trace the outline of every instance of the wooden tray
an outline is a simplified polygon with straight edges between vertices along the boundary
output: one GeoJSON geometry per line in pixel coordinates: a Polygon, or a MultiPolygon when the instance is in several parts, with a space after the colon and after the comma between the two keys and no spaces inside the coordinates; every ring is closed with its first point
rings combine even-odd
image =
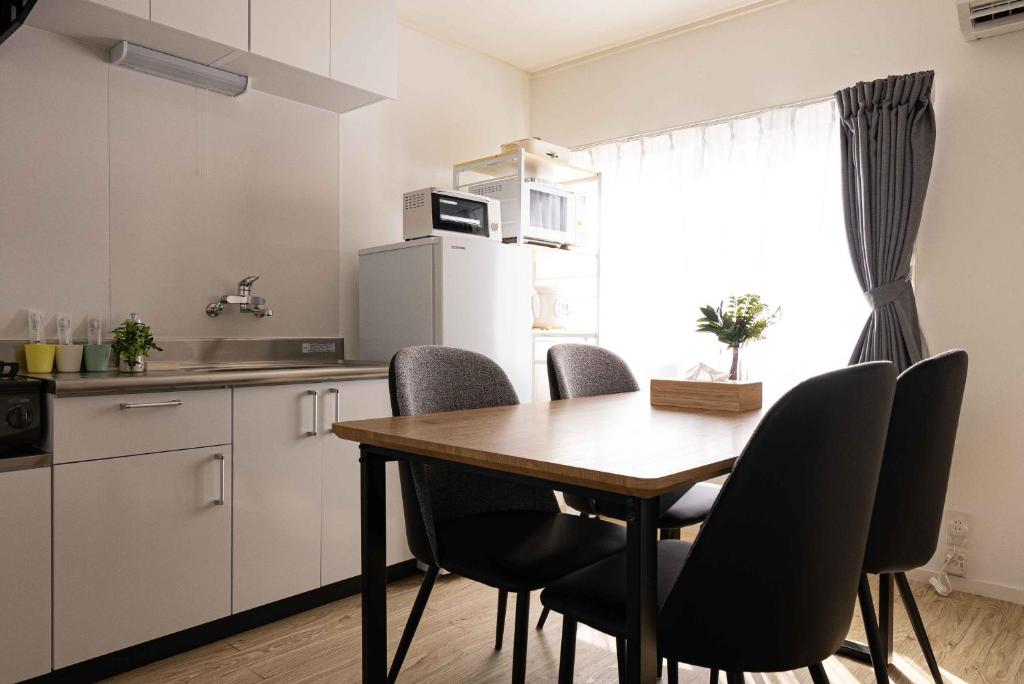
{"type": "Polygon", "coordinates": [[[741,412],[762,408],[762,382],[730,381],[716,382],[681,380],[651,379],[650,399],[651,405],[681,408],[741,412]]]}

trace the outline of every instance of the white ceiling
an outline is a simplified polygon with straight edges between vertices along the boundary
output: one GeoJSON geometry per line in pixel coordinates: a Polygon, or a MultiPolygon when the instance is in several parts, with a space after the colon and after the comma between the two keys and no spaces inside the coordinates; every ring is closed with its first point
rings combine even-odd
{"type": "Polygon", "coordinates": [[[403,23],[429,35],[484,53],[531,73],[628,43],[692,24],[748,6],[768,4],[764,0],[397,0],[398,16],[403,23]]]}

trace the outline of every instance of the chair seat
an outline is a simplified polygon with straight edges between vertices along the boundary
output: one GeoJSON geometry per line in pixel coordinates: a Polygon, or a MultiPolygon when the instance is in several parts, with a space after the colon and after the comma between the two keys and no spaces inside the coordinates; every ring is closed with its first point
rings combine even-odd
{"type": "Polygon", "coordinates": [[[476,581],[513,592],[537,590],[570,573],[624,550],[626,545],[626,530],[620,525],[563,513],[521,512],[514,511],[480,514],[456,519],[439,525],[437,531],[438,553],[441,566],[450,571],[476,581]]]}
{"type": "Polygon", "coordinates": [[[683,495],[680,499],[661,515],[658,524],[659,528],[684,528],[702,522],[706,520],[721,490],[721,485],[703,482],[695,485],[683,495]]]}
{"type": "MultiPolygon", "coordinates": [[[[545,606],[605,633],[621,637],[626,635],[627,606],[626,601],[627,571],[626,554],[619,553],[568,575],[548,585],[541,594],[541,601],[545,606]]],[[[678,540],[664,540],[657,543],[658,560],[657,565],[658,582],[657,595],[659,611],[669,592],[675,584],[690,552],[691,543],[678,540]]]]}

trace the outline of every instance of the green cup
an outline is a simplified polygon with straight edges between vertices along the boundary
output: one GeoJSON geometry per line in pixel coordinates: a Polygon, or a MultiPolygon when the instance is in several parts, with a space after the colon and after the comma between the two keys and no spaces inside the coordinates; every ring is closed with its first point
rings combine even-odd
{"type": "Polygon", "coordinates": [[[85,369],[88,372],[100,372],[109,370],[109,362],[111,351],[111,345],[107,344],[89,344],[84,347],[83,353],[85,369]]]}

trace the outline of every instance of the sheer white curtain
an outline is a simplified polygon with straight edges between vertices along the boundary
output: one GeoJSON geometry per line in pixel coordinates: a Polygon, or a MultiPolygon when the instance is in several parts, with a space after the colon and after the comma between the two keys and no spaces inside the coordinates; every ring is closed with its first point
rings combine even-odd
{"type": "Polygon", "coordinates": [[[782,384],[846,364],[867,311],[852,268],[844,231],[840,193],[839,124],[833,101],[784,108],[704,126],[692,127],[631,141],[606,144],[575,152],[574,163],[602,171],[600,305],[600,344],[623,355],[640,377],[672,377],[701,361],[728,371],[729,358],[713,335],[694,332],[701,304],[716,304],[730,296],[752,291],[783,311],[764,341],[751,343],[741,354],[750,376],[782,384]]]}

